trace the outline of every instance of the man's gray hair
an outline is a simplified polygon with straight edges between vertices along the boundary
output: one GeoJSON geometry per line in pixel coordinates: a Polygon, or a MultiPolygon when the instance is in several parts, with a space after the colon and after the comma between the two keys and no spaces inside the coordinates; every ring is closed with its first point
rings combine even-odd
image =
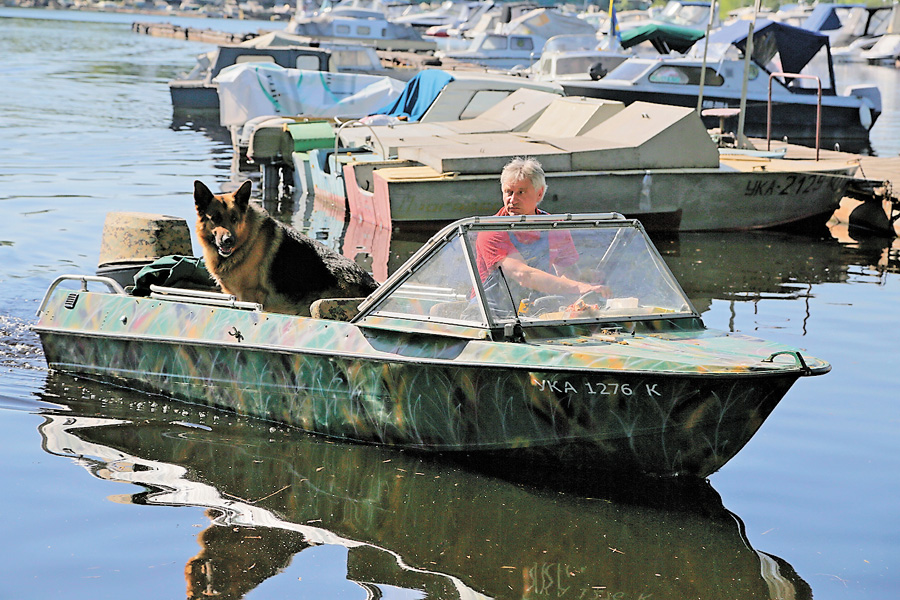
{"type": "Polygon", "coordinates": [[[501,173],[500,181],[502,186],[504,182],[511,182],[528,179],[536,191],[542,188],[543,192],[541,198],[542,201],[547,187],[544,171],[539,161],[530,157],[516,157],[506,164],[501,173]]]}

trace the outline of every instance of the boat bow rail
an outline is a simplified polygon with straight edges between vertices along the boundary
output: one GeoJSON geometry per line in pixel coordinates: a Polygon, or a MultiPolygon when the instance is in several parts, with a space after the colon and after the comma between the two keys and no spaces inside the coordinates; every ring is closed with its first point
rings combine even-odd
{"type": "MultiPolygon", "coordinates": [[[[240,301],[233,295],[210,291],[168,287],[156,285],[150,285],[150,298],[178,302],[182,302],[239,309],[262,312],[262,305],[257,303],[240,301]]],[[[59,285],[68,281],[80,282],[81,286],[79,290],[73,290],[72,294],[89,291],[88,283],[104,284],[110,293],[128,296],[132,295],[119,283],[110,277],[72,274],[66,274],[56,278],[48,288],[36,313],[39,318],[43,313],[50,298],[59,285]]]]}
{"type": "Polygon", "coordinates": [[[831,368],[830,364],[820,364],[815,368],[810,367],[799,351],[789,350],[781,350],[773,353],[769,356],[760,362],[774,364],[777,357],[784,355],[793,357],[799,366],[802,376],[820,375],[830,372],[831,368]]]}
{"type": "Polygon", "coordinates": [[[208,305],[249,310],[262,312],[262,305],[258,303],[240,301],[233,295],[202,290],[197,290],[150,285],[151,298],[208,305]]]}
{"type": "Polygon", "coordinates": [[[52,294],[59,285],[67,281],[76,281],[81,283],[81,292],[87,292],[89,282],[104,284],[111,293],[127,295],[126,291],[118,282],[111,278],[103,276],[97,276],[73,274],[68,274],[57,277],[48,288],[37,311],[36,315],[40,316],[46,307],[48,301],[52,294]]]}

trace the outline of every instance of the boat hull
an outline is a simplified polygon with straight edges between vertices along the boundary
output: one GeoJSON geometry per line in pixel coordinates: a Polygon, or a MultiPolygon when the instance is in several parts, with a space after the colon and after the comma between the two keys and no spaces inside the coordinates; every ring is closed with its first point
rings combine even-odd
{"type": "MultiPolygon", "coordinates": [[[[655,225],[647,229],[674,231],[712,231],[761,229],[817,221],[825,222],[836,209],[857,167],[840,161],[829,168],[822,161],[813,169],[781,160],[782,166],[764,171],[746,167],[748,160],[723,158],[719,169],[675,169],[547,173],[548,190],[541,207],[551,213],[580,213],[612,211],[642,220],[652,219],[655,225]]],[[[361,218],[392,222],[401,228],[415,224],[451,221],[465,216],[493,214],[501,203],[495,175],[438,174],[432,171],[432,176],[405,176],[403,169],[388,169],[367,173],[362,165],[347,165],[344,170],[350,213],[361,218]]]]}
{"type": "MultiPolygon", "coordinates": [[[[802,372],[796,369],[761,372],[737,369],[709,374],[672,372],[660,358],[654,370],[570,368],[545,362],[537,368],[531,345],[506,344],[515,355],[499,356],[496,350],[481,350],[476,359],[459,360],[482,342],[447,337],[423,343],[419,334],[372,330],[353,324],[83,291],[72,301],[71,292],[60,290],[51,294],[37,327],[49,367],[89,378],[281,423],[334,438],[401,447],[410,450],[532,462],[575,469],[705,477],[720,468],[747,443],[802,372]]],[[[775,347],[762,346],[761,357],[775,347]]]]}
{"type": "Polygon", "coordinates": [[[212,118],[218,118],[219,108],[218,87],[214,84],[209,84],[200,81],[184,80],[174,80],[169,83],[170,94],[174,113],[198,114],[212,118]]]}

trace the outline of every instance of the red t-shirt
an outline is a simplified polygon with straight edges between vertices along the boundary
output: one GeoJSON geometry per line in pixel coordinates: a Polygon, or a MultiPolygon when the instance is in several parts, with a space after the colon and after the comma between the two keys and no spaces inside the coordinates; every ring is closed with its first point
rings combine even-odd
{"type": "MultiPolygon", "coordinates": [[[[482,282],[486,281],[491,271],[508,255],[520,253],[509,236],[514,234],[519,243],[527,244],[536,241],[542,234],[534,231],[524,231],[513,233],[504,231],[480,232],[476,242],[476,251],[477,265],[482,282]]],[[[564,267],[574,264],[579,258],[569,231],[549,231],[549,265],[559,267],[564,267]]],[[[504,206],[495,216],[509,216],[504,206]]],[[[537,214],[549,214],[539,208],[537,214]]]]}

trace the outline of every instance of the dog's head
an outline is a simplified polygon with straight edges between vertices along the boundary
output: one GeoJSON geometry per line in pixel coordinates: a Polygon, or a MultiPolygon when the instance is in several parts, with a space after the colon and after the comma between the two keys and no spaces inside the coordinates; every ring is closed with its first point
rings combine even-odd
{"type": "Polygon", "coordinates": [[[248,232],[248,221],[247,217],[251,192],[251,183],[248,179],[234,193],[214,195],[201,181],[194,181],[194,199],[198,217],[197,224],[197,232],[202,241],[216,248],[220,256],[227,258],[244,242],[248,232]]]}

